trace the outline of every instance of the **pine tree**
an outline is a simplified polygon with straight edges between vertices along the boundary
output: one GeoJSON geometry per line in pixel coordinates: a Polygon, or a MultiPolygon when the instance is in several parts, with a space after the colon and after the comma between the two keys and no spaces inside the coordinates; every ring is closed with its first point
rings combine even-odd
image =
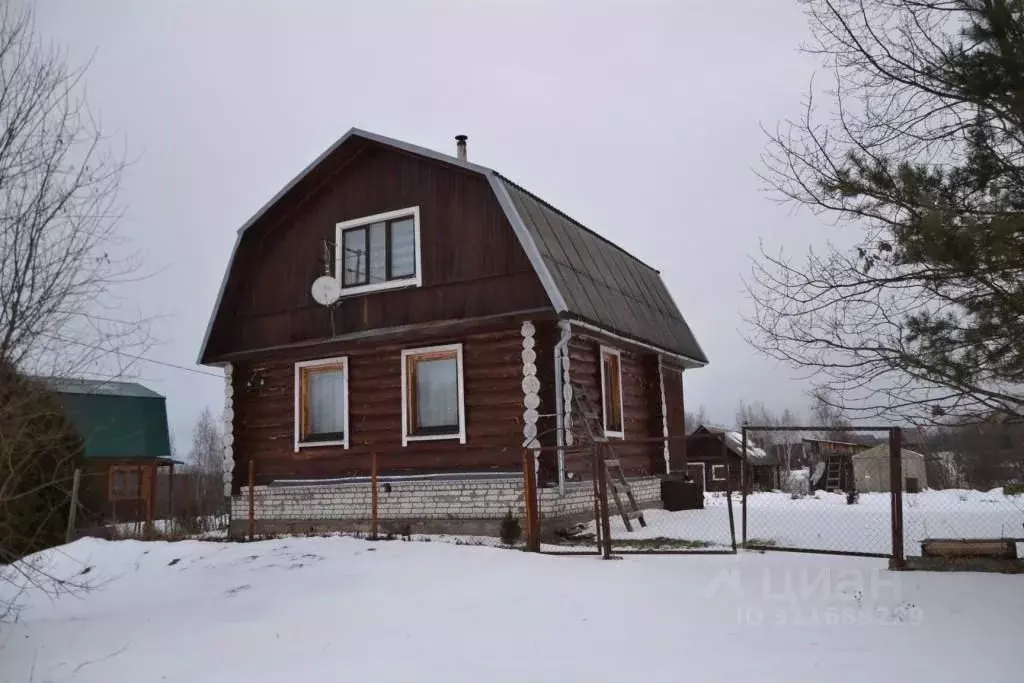
{"type": "Polygon", "coordinates": [[[810,253],[803,263],[762,252],[750,289],[758,310],[752,318],[755,344],[770,355],[815,373],[820,388],[835,394],[848,411],[915,418],[980,417],[994,413],[1024,417],[1024,154],[1024,0],[804,0],[816,40],[809,50],[822,56],[836,77],[831,112],[822,113],[811,98],[801,120],[781,126],[771,135],[764,177],[781,196],[837,219],[842,231],[858,231],[853,248],[833,246],[825,255],[810,253]]]}

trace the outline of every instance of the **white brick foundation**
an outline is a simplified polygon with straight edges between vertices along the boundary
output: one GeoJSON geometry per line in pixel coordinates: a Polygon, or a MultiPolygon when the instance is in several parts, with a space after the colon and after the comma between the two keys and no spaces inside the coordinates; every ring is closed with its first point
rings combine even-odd
{"type": "MultiPolygon", "coordinates": [[[[497,535],[500,519],[510,510],[521,519],[524,510],[522,480],[514,478],[448,480],[396,480],[379,482],[378,515],[383,530],[396,525],[408,525],[413,533],[465,533],[497,535]]],[[[290,532],[332,530],[361,530],[367,528],[371,515],[371,490],[367,481],[307,485],[254,486],[254,518],[257,531],[290,532]]],[[[565,494],[560,495],[556,488],[540,489],[540,514],[544,528],[591,517],[594,510],[592,482],[567,483],[565,494]]],[[[660,501],[660,477],[635,478],[630,481],[639,505],[649,506],[660,501]]],[[[248,522],[248,487],[242,487],[241,495],[232,496],[232,533],[243,534],[248,522]]]]}

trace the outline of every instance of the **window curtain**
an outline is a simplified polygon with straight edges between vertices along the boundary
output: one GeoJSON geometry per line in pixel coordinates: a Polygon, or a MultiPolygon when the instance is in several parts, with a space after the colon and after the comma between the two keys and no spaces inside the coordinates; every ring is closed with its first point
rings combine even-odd
{"type": "Polygon", "coordinates": [[[420,360],[416,366],[417,424],[420,428],[458,427],[458,387],[457,362],[455,358],[420,360]]]}
{"type": "Polygon", "coordinates": [[[343,433],[344,429],[345,400],[344,389],[344,372],[340,370],[312,372],[308,378],[309,400],[310,400],[308,429],[311,434],[343,433]]]}
{"type": "Polygon", "coordinates": [[[394,278],[407,277],[415,275],[415,231],[413,218],[394,221],[391,225],[391,276],[394,278]]]}

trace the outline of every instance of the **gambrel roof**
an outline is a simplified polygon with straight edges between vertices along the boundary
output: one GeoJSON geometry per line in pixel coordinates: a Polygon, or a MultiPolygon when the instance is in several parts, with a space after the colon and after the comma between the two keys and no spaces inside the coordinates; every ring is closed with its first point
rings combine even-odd
{"type": "MultiPolygon", "coordinates": [[[[707,358],[656,270],[492,169],[412,144],[353,128],[309,165],[239,229],[232,259],[245,232],[307,175],[336,150],[354,137],[479,173],[486,178],[542,284],[556,313],[561,317],[586,323],[607,332],[654,347],[679,357],[688,367],[707,365],[707,358]]],[[[200,353],[200,363],[204,357],[214,320],[226,287],[230,265],[226,270],[200,353]]]]}

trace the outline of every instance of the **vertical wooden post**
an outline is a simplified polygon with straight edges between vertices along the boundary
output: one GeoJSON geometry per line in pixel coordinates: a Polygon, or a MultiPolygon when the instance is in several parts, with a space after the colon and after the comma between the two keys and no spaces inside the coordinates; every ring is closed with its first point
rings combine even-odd
{"type": "MultiPolygon", "coordinates": [[[[748,505],[747,503],[748,487],[745,481],[742,492],[742,497],[741,516],[742,546],[746,547],[748,535],[747,534],[747,517],[748,505]]],[[[742,432],[742,462],[741,467],[745,473],[747,466],[747,428],[743,425],[742,432]]]]}
{"type": "Polygon", "coordinates": [[[156,464],[150,464],[144,468],[148,475],[147,497],[146,504],[146,532],[147,536],[152,536],[154,529],[154,514],[156,486],[156,464]]]}
{"type": "Polygon", "coordinates": [[[892,540],[892,557],[889,566],[894,569],[901,569],[905,567],[902,489],[903,489],[902,458],[902,431],[898,426],[890,430],[890,480],[891,502],[892,540]]]}
{"type": "Polygon", "coordinates": [[[604,444],[600,443],[596,445],[596,457],[598,472],[598,486],[602,536],[602,557],[609,560],[612,556],[610,524],[607,483],[607,470],[605,462],[604,444]]]}
{"type": "Polygon", "coordinates": [[[591,449],[589,458],[592,469],[592,484],[594,508],[595,538],[597,552],[601,554],[603,547],[603,528],[600,501],[598,462],[595,448],[591,449]]]}
{"type": "Polygon", "coordinates": [[[179,517],[175,514],[174,495],[174,463],[170,462],[168,468],[167,502],[166,515],[167,522],[168,524],[179,517]]]}
{"type": "Polygon", "coordinates": [[[76,516],[79,499],[81,472],[81,468],[75,468],[73,476],[73,483],[69,508],[65,542],[70,543],[73,539],[76,522],[76,516]]]}
{"type": "Polygon", "coordinates": [[[371,519],[370,538],[377,541],[379,526],[378,507],[378,464],[377,453],[373,452],[371,456],[371,519]]]}
{"type": "Polygon", "coordinates": [[[540,549],[539,528],[539,517],[537,513],[537,484],[535,464],[535,459],[531,450],[524,447],[523,454],[523,475],[524,515],[526,524],[527,550],[538,553],[540,549]]]}
{"type": "Polygon", "coordinates": [[[144,475],[141,465],[137,465],[135,469],[137,477],[137,497],[135,502],[134,519],[135,535],[139,536],[142,532],[144,513],[143,508],[145,504],[143,497],[144,487],[144,475]]]}
{"type": "Polygon", "coordinates": [[[251,542],[254,538],[254,492],[255,464],[254,460],[250,458],[248,464],[248,538],[251,542]]]}
{"type": "Polygon", "coordinates": [[[182,482],[183,490],[182,494],[184,498],[185,517],[191,519],[192,515],[190,477],[187,472],[182,482]]]}
{"type": "Polygon", "coordinates": [[[730,529],[731,545],[733,552],[737,551],[736,533],[732,499],[731,476],[731,470],[728,451],[724,434],[722,434],[720,439],[721,447],[721,454],[725,468],[726,475],[725,481],[727,500],[729,525],[730,529]]]}

